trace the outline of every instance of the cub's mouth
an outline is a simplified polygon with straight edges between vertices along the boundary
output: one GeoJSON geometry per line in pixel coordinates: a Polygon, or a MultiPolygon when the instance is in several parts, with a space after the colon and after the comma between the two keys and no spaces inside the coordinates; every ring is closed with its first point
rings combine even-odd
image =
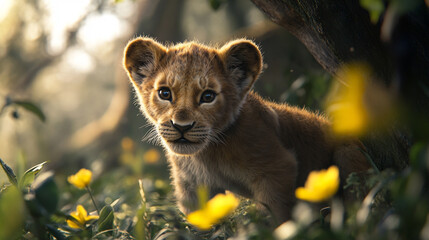
{"type": "Polygon", "coordinates": [[[182,137],[176,140],[172,141],[173,143],[186,144],[197,144],[197,142],[193,142],[189,140],[184,137],[182,137]]]}
{"type": "Polygon", "coordinates": [[[180,155],[190,155],[194,154],[198,152],[202,149],[204,148],[204,142],[194,142],[189,140],[184,137],[179,138],[173,141],[165,141],[166,143],[167,148],[173,152],[174,153],[180,155]]]}
{"type": "Polygon", "coordinates": [[[159,124],[157,130],[162,140],[163,145],[171,152],[175,154],[182,155],[191,155],[196,153],[200,151],[205,148],[208,143],[210,131],[208,127],[196,124],[189,125],[185,126],[176,125],[170,121],[159,124]]]}

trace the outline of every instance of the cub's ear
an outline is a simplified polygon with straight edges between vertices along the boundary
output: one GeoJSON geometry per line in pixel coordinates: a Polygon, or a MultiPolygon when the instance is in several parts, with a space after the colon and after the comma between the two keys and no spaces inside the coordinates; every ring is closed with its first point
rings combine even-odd
{"type": "Polygon", "coordinates": [[[126,70],[130,78],[135,84],[139,85],[146,77],[151,75],[158,65],[161,58],[165,55],[166,51],[165,47],[157,42],[150,38],[143,38],[139,37],[129,42],[125,49],[123,62],[125,70],[126,70]]]}
{"type": "Polygon", "coordinates": [[[241,91],[242,96],[248,92],[253,85],[260,73],[262,69],[262,57],[261,53],[259,49],[252,41],[243,39],[239,39],[230,42],[224,45],[220,50],[220,54],[223,61],[225,65],[228,76],[232,81],[234,81],[241,91]]]}

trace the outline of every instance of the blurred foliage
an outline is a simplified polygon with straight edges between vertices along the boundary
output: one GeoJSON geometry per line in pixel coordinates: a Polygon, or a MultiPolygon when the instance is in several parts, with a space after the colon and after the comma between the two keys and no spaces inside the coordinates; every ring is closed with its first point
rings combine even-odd
{"type": "MultiPolygon", "coordinates": [[[[302,75],[297,78],[290,81],[284,92],[280,95],[279,100],[282,102],[286,102],[293,105],[301,106],[313,111],[319,111],[323,106],[323,101],[328,92],[332,81],[332,77],[325,73],[317,72],[310,72],[305,75],[302,75]]],[[[291,77],[287,75],[285,78],[288,79],[291,77]]]]}
{"type": "Polygon", "coordinates": [[[46,120],[45,114],[43,112],[39,107],[32,102],[30,101],[15,100],[11,98],[7,95],[4,102],[4,104],[0,110],[0,117],[5,111],[6,113],[6,108],[13,108],[12,115],[13,118],[18,119],[19,117],[18,107],[22,109],[24,109],[30,112],[36,116],[43,122],[46,120]]]}
{"type": "Polygon", "coordinates": [[[360,0],[360,2],[361,6],[367,10],[369,12],[371,21],[374,23],[377,23],[381,14],[383,13],[384,9],[384,5],[383,0],[360,0]]]}
{"type": "Polygon", "coordinates": [[[82,204],[91,210],[91,201],[86,194],[71,185],[64,185],[66,176],[55,176],[50,172],[38,174],[47,164],[39,164],[27,170],[24,176],[17,176],[10,167],[3,163],[5,171],[12,179],[25,179],[25,175],[33,173],[36,178],[30,187],[19,187],[15,182],[3,186],[0,195],[0,231],[2,239],[9,239],[21,236],[25,239],[119,239],[226,239],[348,239],[352,238],[367,239],[424,239],[428,238],[429,195],[427,190],[429,165],[429,144],[418,143],[414,146],[411,153],[412,165],[404,171],[397,173],[388,170],[380,173],[369,172],[366,179],[350,177],[348,187],[355,185],[364,185],[372,189],[363,202],[344,205],[338,199],[334,199],[330,208],[319,209],[317,204],[299,202],[295,208],[293,219],[274,229],[266,215],[259,212],[251,201],[242,198],[237,210],[229,217],[205,231],[201,231],[186,222],[186,217],[179,212],[175,205],[167,179],[145,178],[138,180],[139,175],[118,173],[117,171],[105,172],[93,181],[91,185],[97,202],[103,206],[98,219],[89,221],[81,228],[71,228],[65,221],[72,219],[70,215],[77,204],[82,204]],[[114,201],[112,196],[121,196],[114,201]]]}
{"type": "Polygon", "coordinates": [[[218,10],[220,8],[224,1],[222,0],[208,0],[210,5],[211,6],[213,10],[218,10]]]}

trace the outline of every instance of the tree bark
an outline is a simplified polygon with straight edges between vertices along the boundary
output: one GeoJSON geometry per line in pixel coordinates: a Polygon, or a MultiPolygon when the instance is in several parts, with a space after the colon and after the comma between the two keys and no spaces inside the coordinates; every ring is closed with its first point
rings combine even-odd
{"type": "Polygon", "coordinates": [[[342,64],[353,62],[364,62],[370,65],[375,74],[375,78],[387,87],[397,83],[401,95],[408,101],[427,113],[429,109],[429,97],[425,89],[429,89],[429,12],[423,0],[415,6],[413,10],[405,13],[401,13],[393,7],[389,7],[385,17],[377,26],[371,23],[368,12],[361,7],[358,0],[253,0],[251,1],[274,22],[288,30],[302,42],[325,70],[334,75],[342,64]],[[383,29],[384,40],[380,37],[383,29]]]}
{"type": "MultiPolygon", "coordinates": [[[[368,12],[361,7],[358,0],[250,0],[274,22],[285,28],[301,41],[325,70],[335,76],[342,65],[346,63],[364,62],[371,66],[374,75],[371,80],[380,82],[387,88],[394,89],[413,117],[419,118],[420,126],[411,128],[415,138],[419,134],[427,138],[429,134],[427,125],[429,113],[429,9],[422,0],[406,11],[388,5],[378,24],[371,24],[368,12]]],[[[393,167],[399,169],[404,167],[408,160],[409,141],[396,129],[381,136],[373,133],[365,138],[370,153],[381,168],[393,167]]],[[[412,125],[413,120],[408,119],[408,124],[412,125]]]]}
{"type": "Polygon", "coordinates": [[[341,1],[333,0],[318,1],[308,0],[304,0],[300,1],[296,0],[289,1],[275,0],[251,0],[254,4],[269,16],[271,20],[285,28],[298,38],[308,49],[318,62],[331,74],[335,74],[340,65],[347,62],[354,61],[364,61],[370,63],[384,80],[389,78],[390,64],[385,52],[379,40],[379,34],[376,28],[369,20],[368,13],[359,6],[359,2],[354,0],[341,1]]]}

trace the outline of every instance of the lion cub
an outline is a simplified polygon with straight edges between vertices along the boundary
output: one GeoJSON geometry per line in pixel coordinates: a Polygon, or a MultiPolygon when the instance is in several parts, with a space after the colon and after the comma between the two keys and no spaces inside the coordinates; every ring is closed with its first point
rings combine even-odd
{"type": "Polygon", "coordinates": [[[257,46],[251,41],[244,39],[232,41],[220,48],[212,48],[193,42],[184,43],[169,47],[164,46],[150,38],[136,38],[129,43],[124,52],[124,66],[133,85],[141,105],[141,110],[156,130],[157,137],[164,147],[171,166],[171,173],[180,210],[186,214],[198,207],[197,188],[202,185],[207,186],[212,196],[227,190],[252,199],[269,208],[279,222],[289,220],[295,200],[294,191],[299,186],[303,185],[310,171],[329,167],[334,164],[339,167],[342,181],[352,172],[367,170],[369,165],[355,142],[340,142],[331,137],[329,122],[321,116],[284,104],[277,104],[263,99],[251,90],[262,69],[262,56],[257,46]]]}

